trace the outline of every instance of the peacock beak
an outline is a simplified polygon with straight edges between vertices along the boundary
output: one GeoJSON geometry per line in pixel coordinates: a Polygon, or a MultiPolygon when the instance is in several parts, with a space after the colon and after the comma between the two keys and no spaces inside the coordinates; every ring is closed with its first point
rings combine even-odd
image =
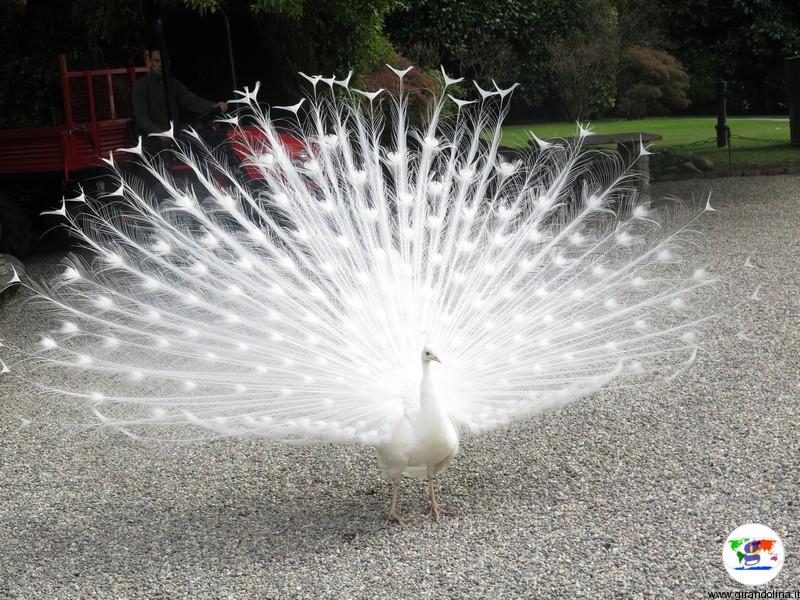
{"type": "Polygon", "coordinates": [[[441,360],[434,354],[432,354],[430,360],[433,361],[437,362],[441,364],[441,360]]]}

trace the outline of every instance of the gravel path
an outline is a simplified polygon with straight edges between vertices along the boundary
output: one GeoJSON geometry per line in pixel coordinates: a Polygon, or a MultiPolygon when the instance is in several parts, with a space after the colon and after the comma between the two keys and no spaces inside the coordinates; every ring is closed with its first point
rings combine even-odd
{"type": "MultiPolygon", "coordinates": [[[[379,598],[708,597],[707,592],[739,589],[721,565],[721,546],[731,529],[748,522],[766,523],[780,534],[787,550],[786,567],[766,589],[800,590],[800,387],[800,176],[780,176],[674,182],[654,187],[654,193],[690,198],[714,189],[712,200],[720,212],[703,217],[700,227],[707,233],[710,269],[730,270],[730,281],[704,299],[705,311],[730,311],[692,369],[674,381],[635,391],[602,393],[503,431],[465,440],[459,457],[438,482],[441,499],[458,514],[437,525],[427,521],[423,483],[405,483],[402,510],[412,519],[409,529],[382,526],[387,494],[372,451],[337,447],[285,447],[253,441],[217,441],[194,445],[146,445],[121,435],[35,425],[18,432],[19,416],[46,421],[73,417],[65,405],[55,404],[16,381],[0,380],[0,598],[379,598]],[[758,302],[745,301],[759,284],[758,302]],[[755,268],[742,268],[749,255],[755,268]]],[[[33,307],[14,295],[0,300],[0,337],[30,338],[45,327],[33,307]]]]}

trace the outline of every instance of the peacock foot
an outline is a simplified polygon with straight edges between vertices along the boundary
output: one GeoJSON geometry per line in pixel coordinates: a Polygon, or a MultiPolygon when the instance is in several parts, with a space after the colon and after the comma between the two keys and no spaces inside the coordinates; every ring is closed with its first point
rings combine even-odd
{"type": "Polygon", "coordinates": [[[385,522],[385,526],[387,526],[391,523],[395,523],[406,529],[407,525],[404,521],[396,511],[391,511],[387,517],[385,522]]]}
{"type": "Polygon", "coordinates": [[[440,516],[454,516],[457,514],[455,512],[450,510],[446,510],[442,508],[437,504],[432,504],[427,516],[433,519],[433,521],[438,523],[440,516]]]}

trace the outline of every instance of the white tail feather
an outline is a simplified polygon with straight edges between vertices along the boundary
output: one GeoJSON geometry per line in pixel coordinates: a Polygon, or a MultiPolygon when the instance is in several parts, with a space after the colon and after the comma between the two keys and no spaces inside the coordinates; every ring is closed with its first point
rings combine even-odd
{"type": "Polygon", "coordinates": [[[440,118],[447,96],[434,100],[431,122],[418,130],[408,126],[406,101],[395,102],[386,128],[374,94],[347,89],[347,82],[303,75],[315,89],[307,104],[280,107],[296,116],[290,130],[301,150],[289,148],[268,113],[257,107],[255,90],[240,93],[241,113],[227,122],[238,132],[244,172],[228,168],[198,139],[179,143],[175,158],[191,168],[191,180],[178,180],[151,158],[140,159],[157,187],[148,190],[116,165],[115,205],[93,202],[79,232],[95,259],[72,258],[62,275],[34,288],[67,322],[19,371],[51,390],[104,407],[98,417],[130,434],[159,426],[199,426],[219,435],[255,435],[295,441],[345,441],[377,445],[389,438],[391,424],[419,399],[421,339],[435,348],[443,363],[439,371],[439,389],[450,416],[473,431],[484,431],[597,390],[613,381],[640,381],[655,371],[667,378],[689,366],[698,348],[694,333],[704,319],[692,313],[691,297],[713,281],[693,276],[691,261],[698,240],[690,225],[697,218],[675,203],[656,206],[638,200],[634,173],[615,156],[590,158],[579,145],[538,143],[543,151],[511,162],[498,157],[501,124],[511,89],[477,90],[483,100],[474,106],[454,98],[458,109],[454,118],[440,118]],[[69,389],[44,383],[51,373],[70,369],[84,374],[69,389]],[[246,135],[244,122],[257,122],[257,137],[246,135]],[[317,82],[340,83],[335,95],[317,82]]]}

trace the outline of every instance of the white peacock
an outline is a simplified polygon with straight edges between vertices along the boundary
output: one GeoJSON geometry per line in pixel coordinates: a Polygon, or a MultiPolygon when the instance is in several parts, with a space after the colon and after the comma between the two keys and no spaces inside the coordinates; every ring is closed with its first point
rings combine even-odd
{"type": "Polygon", "coordinates": [[[509,161],[498,155],[502,123],[512,89],[479,90],[479,101],[462,101],[446,93],[456,81],[444,75],[445,91],[433,99],[425,126],[410,127],[403,71],[398,71],[400,96],[351,89],[349,81],[312,77],[309,98],[293,107],[261,108],[256,90],[239,93],[237,113],[225,121],[239,133],[255,126],[258,136],[240,135],[238,153],[247,156],[243,170],[232,167],[192,132],[176,142],[175,159],[192,170],[190,179],[174,177],[157,158],[142,154],[141,145],[128,149],[150,174],[148,186],[115,164],[117,188],[109,197],[84,202],[88,217],[73,225],[92,257],[73,257],[52,281],[29,285],[63,321],[59,329],[43,335],[40,348],[9,370],[60,396],[86,401],[102,422],[134,436],[201,430],[216,436],[256,436],[289,442],[352,443],[374,446],[393,491],[388,520],[402,523],[396,502],[403,473],[428,480],[432,518],[441,515],[432,482],[458,452],[460,434],[485,432],[594,392],[614,380],[625,385],[673,375],[692,363],[698,349],[695,331],[705,318],[692,313],[690,298],[712,282],[686,255],[696,252],[695,216],[673,202],[657,208],[637,196],[635,172],[617,157],[590,155],[577,144],[541,143],[538,152],[509,161]],[[291,153],[280,134],[289,131],[304,151],[291,153]],[[72,370],[82,377],[63,379],[72,370]]]}

